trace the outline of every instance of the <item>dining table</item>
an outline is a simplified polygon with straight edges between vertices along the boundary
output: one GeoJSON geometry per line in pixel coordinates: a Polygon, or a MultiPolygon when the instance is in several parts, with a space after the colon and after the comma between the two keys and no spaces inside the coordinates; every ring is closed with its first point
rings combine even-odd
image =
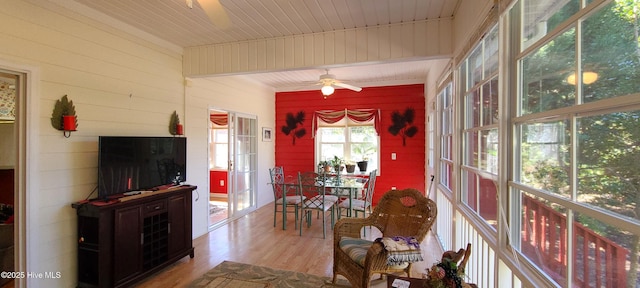
{"type": "MultiPolygon", "coordinates": [[[[352,174],[320,173],[325,177],[321,177],[326,181],[323,184],[325,188],[330,188],[330,193],[346,200],[343,201],[349,201],[349,208],[346,215],[350,218],[353,213],[352,205],[352,200],[356,198],[359,192],[363,190],[368,180],[368,179],[359,175],[352,174]]],[[[283,185],[283,191],[295,191],[295,194],[290,194],[284,193],[283,198],[283,203],[286,203],[286,197],[301,197],[300,192],[300,184],[297,175],[287,175],[282,183],[277,183],[277,185],[283,185]]],[[[284,208],[282,212],[283,222],[283,230],[286,230],[286,211],[284,208]]]]}
{"type": "Polygon", "coordinates": [[[368,180],[369,179],[365,178],[347,174],[337,175],[333,174],[326,178],[328,179],[326,182],[325,187],[331,189],[332,194],[341,197],[345,202],[347,198],[349,202],[349,208],[347,211],[347,217],[351,217],[353,212],[352,205],[352,200],[358,198],[358,193],[362,192],[368,180]]]}

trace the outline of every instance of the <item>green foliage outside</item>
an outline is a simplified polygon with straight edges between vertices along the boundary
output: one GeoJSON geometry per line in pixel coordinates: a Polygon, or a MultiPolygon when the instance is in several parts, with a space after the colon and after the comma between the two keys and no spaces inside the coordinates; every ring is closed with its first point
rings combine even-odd
{"type": "MultiPolygon", "coordinates": [[[[525,80],[524,95],[521,104],[523,108],[522,114],[536,113],[576,105],[576,97],[582,97],[578,103],[588,103],[619,96],[636,95],[640,92],[640,41],[639,30],[640,0],[617,0],[608,8],[600,10],[583,22],[581,29],[571,28],[522,61],[525,80]],[[578,85],[566,84],[566,76],[575,70],[576,31],[581,31],[581,70],[596,72],[599,76],[597,81],[588,85],[582,85],[582,94],[577,94],[578,85]]],[[[558,125],[562,131],[558,132],[556,157],[546,158],[539,154],[543,145],[527,142],[527,129],[523,129],[522,148],[528,155],[523,158],[523,178],[527,178],[533,186],[579,202],[605,209],[640,221],[640,110],[636,110],[604,111],[596,115],[580,115],[576,120],[576,137],[572,139],[572,125],[558,125]],[[576,140],[577,192],[574,198],[572,190],[571,142],[576,140]]],[[[577,213],[576,220],[602,236],[612,240],[630,250],[628,282],[634,288],[638,275],[638,257],[640,250],[640,237],[620,228],[605,224],[577,213]]],[[[555,15],[561,19],[566,19],[577,10],[570,5],[555,15]]],[[[547,25],[557,25],[552,17],[547,25]]]]}

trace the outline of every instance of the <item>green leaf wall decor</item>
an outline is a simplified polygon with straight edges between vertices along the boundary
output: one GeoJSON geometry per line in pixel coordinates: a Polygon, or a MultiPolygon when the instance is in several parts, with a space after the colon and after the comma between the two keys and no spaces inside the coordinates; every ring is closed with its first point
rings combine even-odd
{"type": "Polygon", "coordinates": [[[78,127],[78,120],[76,114],[75,107],[73,101],[69,100],[67,95],[64,95],[61,99],[56,101],[53,112],[52,111],[51,123],[54,128],[58,130],[63,130],[63,116],[75,116],[76,127],[78,127]]]}

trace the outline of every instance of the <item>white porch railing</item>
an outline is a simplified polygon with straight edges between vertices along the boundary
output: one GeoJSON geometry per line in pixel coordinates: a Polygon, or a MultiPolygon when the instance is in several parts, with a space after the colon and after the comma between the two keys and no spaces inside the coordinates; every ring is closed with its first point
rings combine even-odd
{"type": "Polygon", "coordinates": [[[438,214],[434,231],[444,250],[455,250],[465,247],[468,242],[472,244],[472,253],[466,268],[466,277],[465,281],[475,283],[480,287],[510,287],[519,288],[524,287],[521,281],[505,263],[499,259],[495,252],[465,217],[460,213],[455,211],[452,204],[446,196],[437,189],[436,201],[438,208],[438,214]]]}

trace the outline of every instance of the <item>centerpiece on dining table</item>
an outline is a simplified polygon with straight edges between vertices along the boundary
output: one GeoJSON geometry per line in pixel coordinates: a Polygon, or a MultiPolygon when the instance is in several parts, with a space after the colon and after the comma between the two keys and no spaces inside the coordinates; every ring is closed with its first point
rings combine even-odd
{"type": "Polygon", "coordinates": [[[355,162],[351,160],[346,160],[345,163],[346,172],[351,174],[355,172],[356,162],[355,162]]]}
{"type": "Polygon", "coordinates": [[[329,160],[331,168],[332,166],[333,168],[335,173],[338,174],[343,170],[344,166],[343,167],[344,161],[343,159],[339,157],[334,155],[334,157],[330,160],[329,160]]]}
{"type": "Polygon", "coordinates": [[[318,165],[318,172],[321,173],[330,173],[331,171],[332,165],[331,167],[330,161],[324,160],[322,161],[320,161],[318,165]]]}
{"type": "Polygon", "coordinates": [[[334,156],[330,161],[329,159],[330,164],[333,168],[335,175],[335,185],[339,185],[341,181],[341,173],[344,168],[343,163],[344,165],[344,161],[343,159],[339,157],[334,155],[334,156]]]}

